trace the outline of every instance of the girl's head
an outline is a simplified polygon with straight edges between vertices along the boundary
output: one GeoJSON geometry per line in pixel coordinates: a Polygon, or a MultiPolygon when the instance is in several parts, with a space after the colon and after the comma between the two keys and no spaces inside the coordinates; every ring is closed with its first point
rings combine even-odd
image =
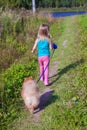
{"type": "Polygon", "coordinates": [[[41,24],[39,28],[40,29],[42,27],[46,27],[49,32],[49,25],[47,24],[41,24]]]}
{"type": "Polygon", "coordinates": [[[38,34],[39,36],[43,36],[48,37],[48,36],[49,32],[48,34],[49,28],[50,27],[46,24],[41,24],[39,28],[38,34]]]}

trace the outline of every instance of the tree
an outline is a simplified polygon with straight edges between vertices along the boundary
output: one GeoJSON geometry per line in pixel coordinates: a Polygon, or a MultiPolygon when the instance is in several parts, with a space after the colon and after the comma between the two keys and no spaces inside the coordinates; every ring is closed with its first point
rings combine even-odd
{"type": "Polygon", "coordinates": [[[59,7],[59,0],[55,0],[56,9],[57,8],[59,7]]]}

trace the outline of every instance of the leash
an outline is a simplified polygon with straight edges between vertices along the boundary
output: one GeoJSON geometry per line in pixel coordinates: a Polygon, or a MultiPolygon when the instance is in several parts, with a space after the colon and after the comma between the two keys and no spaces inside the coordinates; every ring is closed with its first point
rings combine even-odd
{"type": "MultiPolygon", "coordinates": [[[[49,61],[46,66],[42,73],[37,81],[37,84],[39,82],[41,78],[44,74],[46,70],[49,65],[50,61],[49,61]]],[[[55,51],[56,48],[57,50],[57,46],[54,42],[52,46],[53,46],[53,53],[52,51],[51,58],[52,58],[55,51]]]]}

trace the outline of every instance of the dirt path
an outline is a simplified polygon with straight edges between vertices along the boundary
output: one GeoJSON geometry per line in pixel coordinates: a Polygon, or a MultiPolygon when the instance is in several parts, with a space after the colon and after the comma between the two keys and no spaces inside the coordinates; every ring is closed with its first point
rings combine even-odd
{"type": "MultiPolygon", "coordinates": [[[[35,121],[40,122],[41,118],[40,119],[40,115],[43,109],[44,110],[45,109],[45,105],[47,102],[48,100],[49,102],[49,98],[50,99],[52,95],[54,90],[50,87],[52,86],[54,82],[52,82],[53,78],[55,81],[56,76],[58,76],[58,72],[60,61],[56,58],[57,59],[53,62],[52,63],[49,72],[50,70],[49,78],[50,82],[50,86],[44,89],[43,93],[41,95],[41,102],[39,106],[39,110],[36,110],[34,114],[33,119],[35,121]]],[[[68,47],[68,40],[67,39],[69,38],[66,38],[70,36],[70,34],[69,34],[71,30],[70,31],[69,27],[66,27],[66,37],[65,35],[66,39],[65,38],[63,42],[62,40],[62,48],[64,49],[68,47]]],[[[75,21],[72,17],[72,22],[76,22],[75,21]]],[[[57,52],[55,51],[59,51],[57,50],[55,50],[54,54],[57,52]]],[[[53,57],[54,56],[56,55],[53,55],[53,57]]]]}

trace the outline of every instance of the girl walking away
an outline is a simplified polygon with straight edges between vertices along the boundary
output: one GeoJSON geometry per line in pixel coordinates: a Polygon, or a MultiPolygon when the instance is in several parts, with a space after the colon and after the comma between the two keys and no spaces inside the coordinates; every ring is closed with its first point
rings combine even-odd
{"type": "Polygon", "coordinates": [[[33,47],[32,52],[33,54],[35,51],[37,47],[38,51],[38,60],[40,68],[40,76],[41,76],[40,80],[43,81],[46,86],[49,85],[49,78],[48,80],[49,76],[49,70],[50,56],[50,50],[52,49],[52,45],[51,40],[49,37],[49,33],[48,26],[44,25],[46,24],[41,24],[43,25],[40,25],[38,33],[38,38],[37,38],[33,47]]]}

